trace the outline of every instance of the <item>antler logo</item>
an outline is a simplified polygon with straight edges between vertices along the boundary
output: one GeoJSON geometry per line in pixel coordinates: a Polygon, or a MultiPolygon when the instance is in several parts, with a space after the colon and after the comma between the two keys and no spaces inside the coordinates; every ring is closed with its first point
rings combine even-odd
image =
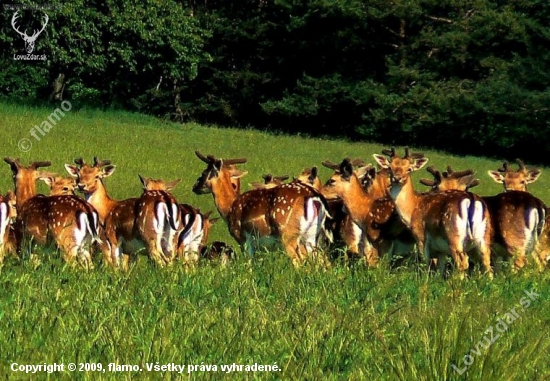
{"type": "Polygon", "coordinates": [[[19,31],[16,25],[16,20],[20,17],[17,10],[12,18],[11,23],[12,27],[17,33],[21,35],[25,43],[25,49],[29,54],[33,52],[35,46],[35,42],[38,37],[43,31],[48,23],[49,19],[48,14],[44,13],[45,16],[43,25],[41,30],[35,30],[31,37],[26,34],[26,28],[24,32],[19,31]]]}

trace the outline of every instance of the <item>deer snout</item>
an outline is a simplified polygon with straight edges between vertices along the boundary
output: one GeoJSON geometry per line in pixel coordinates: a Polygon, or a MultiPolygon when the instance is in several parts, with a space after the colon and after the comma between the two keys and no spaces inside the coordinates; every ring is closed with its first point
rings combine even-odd
{"type": "Polygon", "coordinates": [[[88,187],[87,186],[85,183],[79,183],[77,184],[78,190],[82,191],[86,191],[88,187]]]}

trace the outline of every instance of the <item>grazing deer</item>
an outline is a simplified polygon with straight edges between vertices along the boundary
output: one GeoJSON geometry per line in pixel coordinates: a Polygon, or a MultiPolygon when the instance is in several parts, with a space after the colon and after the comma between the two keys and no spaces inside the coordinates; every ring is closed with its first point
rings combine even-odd
{"type": "Polygon", "coordinates": [[[387,156],[374,154],[374,158],[381,167],[390,170],[391,185],[390,194],[395,203],[396,209],[404,223],[411,229],[417,241],[419,251],[424,254],[429,263],[438,263],[443,274],[445,267],[445,257],[450,254],[462,278],[469,266],[469,258],[468,253],[474,249],[478,252],[482,265],[486,273],[492,278],[492,271],[490,260],[491,226],[489,211],[484,201],[477,195],[462,191],[452,191],[420,194],[415,192],[410,175],[421,168],[427,163],[428,159],[419,153],[411,154],[407,147],[403,159],[397,156],[394,149],[384,152],[387,156]]]}
{"type": "Polygon", "coordinates": [[[100,241],[98,236],[99,222],[98,212],[90,205],[77,197],[69,195],[45,196],[36,194],[36,180],[42,177],[47,177],[52,175],[38,172],[38,168],[51,166],[51,162],[33,162],[26,166],[21,165],[20,160],[5,157],[4,161],[10,165],[13,174],[17,204],[17,216],[15,227],[18,253],[24,237],[30,237],[39,244],[45,245],[53,239],[61,251],[65,261],[72,262],[76,259],[82,262],[85,267],[92,268],[93,264],[89,249],[92,241],[100,241]]]}
{"type": "Polygon", "coordinates": [[[215,241],[210,244],[202,247],[201,252],[201,258],[209,260],[220,260],[221,265],[224,266],[231,260],[235,257],[235,253],[232,247],[228,245],[224,242],[219,241],[215,241]]]}
{"type": "MultiPolygon", "coordinates": [[[[95,156],[93,165],[86,164],[82,158],[75,159],[77,166],[66,164],[65,168],[70,175],[76,178],[79,190],[84,193],[86,200],[98,209],[100,219],[105,225],[106,234],[110,249],[109,251],[103,250],[105,262],[118,267],[122,258],[124,268],[128,265],[129,255],[135,253],[144,246],[147,250],[150,257],[161,267],[172,262],[174,255],[174,239],[180,224],[177,203],[173,197],[164,190],[158,190],[159,181],[152,181],[139,177],[145,189],[141,197],[118,201],[110,198],[103,183],[103,179],[111,175],[116,167],[108,160],[100,160],[95,156]],[[152,190],[147,190],[149,185],[152,190]],[[124,253],[121,253],[121,245],[124,253]]],[[[175,180],[174,185],[179,181],[175,180]]]]}
{"type": "Polygon", "coordinates": [[[264,181],[263,183],[259,182],[254,182],[249,184],[252,189],[266,189],[273,188],[277,186],[282,185],[285,180],[289,179],[289,175],[278,176],[274,176],[271,174],[263,174],[262,177],[264,181]]]}
{"type": "Polygon", "coordinates": [[[217,208],[221,216],[228,225],[230,233],[241,246],[241,248],[253,254],[256,248],[265,243],[280,243],[290,257],[295,266],[302,264],[308,255],[316,249],[325,231],[324,223],[328,216],[325,199],[320,193],[308,186],[298,182],[285,184],[269,189],[258,189],[239,194],[232,184],[232,178],[236,180],[246,174],[229,165],[245,163],[247,159],[216,159],[213,155],[205,156],[195,150],[196,156],[208,165],[193,187],[193,191],[197,194],[212,193],[217,208]]]}
{"type": "Polygon", "coordinates": [[[488,171],[490,177],[497,182],[503,184],[505,191],[497,195],[484,197],[492,216],[494,233],[493,250],[499,256],[506,259],[513,258],[514,262],[514,272],[525,266],[528,256],[533,254],[538,266],[542,267],[546,265],[546,256],[543,252],[543,243],[538,245],[539,237],[543,237],[547,234],[545,230],[547,209],[544,203],[538,198],[527,192],[527,185],[536,181],[542,172],[538,169],[527,169],[522,161],[517,159],[519,167],[517,171],[512,170],[506,161],[497,171],[488,171]]]}
{"type": "Polygon", "coordinates": [[[13,226],[13,221],[17,218],[16,201],[16,197],[14,191],[8,191],[5,196],[0,195],[0,263],[3,263],[6,254],[16,254],[17,245],[15,232],[13,226]]]}

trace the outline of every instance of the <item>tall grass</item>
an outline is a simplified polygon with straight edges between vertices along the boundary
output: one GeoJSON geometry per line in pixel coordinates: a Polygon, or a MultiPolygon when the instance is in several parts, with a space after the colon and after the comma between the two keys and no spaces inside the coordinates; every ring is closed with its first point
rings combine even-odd
{"type": "MultiPolygon", "coordinates": [[[[143,256],[129,273],[117,273],[101,268],[88,272],[65,266],[54,250],[36,248],[31,259],[9,259],[0,270],[0,375],[8,379],[169,379],[188,378],[187,373],[146,372],[146,363],[207,364],[277,364],[281,372],[237,372],[223,376],[221,372],[192,372],[190,379],[227,379],[432,380],[545,380],[550,375],[548,326],[550,322],[548,272],[539,274],[532,265],[516,276],[505,270],[492,281],[477,273],[463,281],[430,275],[420,265],[391,270],[385,259],[379,269],[368,270],[361,264],[334,263],[330,268],[308,265],[296,271],[282,252],[260,253],[252,259],[242,255],[227,267],[207,262],[192,270],[177,264],[167,269],[158,269],[143,256]],[[111,363],[139,365],[144,371],[115,373],[98,372],[26,375],[9,370],[12,363],[23,364],[98,362],[105,368],[111,363]],[[534,290],[539,295],[492,345],[471,355],[488,330],[512,308],[519,306],[525,290],[534,290]],[[462,375],[453,368],[463,369],[466,354],[474,358],[462,375]]],[[[94,155],[111,160],[118,168],[105,184],[113,197],[120,199],[141,193],[137,174],[168,179],[183,178],[174,193],[178,199],[206,210],[214,209],[211,196],[195,196],[190,189],[204,166],[192,153],[196,149],[222,157],[247,157],[248,181],[257,181],[264,172],[293,175],[326,159],[337,161],[347,156],[369,158],[383,148],[379,145],[272,135],[255,131],[172,124],[134,114],[72,109],[42,140],[35,142],[28,131],[52,112],[48,109],[1,105],[0,130],[5,156],[18,156],[25,160],[52,160],[54,170],[63,173],[63,165],[82,155],[88,162],[94,155]],[[25,137],[34,142],[28,154],[18,151],[17,142],[25,137]]],[[[480,158],[454,157],[438,152],[425,151],[431,162],[441,168],[449,164],[457,169],[474,168],[482,181],[478,191],[482,194],[494,194],[501,190],[484,172],[502,164],[480,158]]],[[[545,172],[532,191],[548,202],[549,178],[545,172]]],[[[218,222],[211,237],[232,243],[225,226],[218,222]]],[[[13,186],[8,165],[0,179],[0,189],[7,190],[13,186]]],[[[322,169],[321,176],[326,178],[331,171],[322,169]]]]}

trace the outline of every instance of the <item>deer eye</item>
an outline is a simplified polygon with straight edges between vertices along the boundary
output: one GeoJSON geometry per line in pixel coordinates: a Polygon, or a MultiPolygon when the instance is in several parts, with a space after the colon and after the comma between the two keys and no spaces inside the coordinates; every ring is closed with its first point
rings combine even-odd
{"type": "Polygon", "coordinates": [[[68,192],[69,190],[69,188],[68,187],[64,187],[63,190],[64,192],[68,192]]]}

